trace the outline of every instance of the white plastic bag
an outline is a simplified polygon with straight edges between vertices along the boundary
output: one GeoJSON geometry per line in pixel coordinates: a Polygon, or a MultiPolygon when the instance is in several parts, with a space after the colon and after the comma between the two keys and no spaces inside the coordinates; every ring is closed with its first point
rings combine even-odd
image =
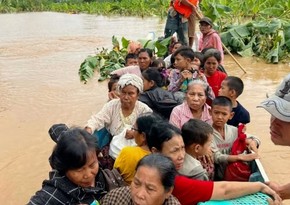
{"type": "Polygon", "coordinates": [[[127,126],[125,128],[120,134],[113,137],[110,143],[109,151],[109,155],[114,159],[116,159],[122,149],[127,146],[136,146],[135,139],[127,139],[125,138],[127,129],[128,129],[132,128],[127,126]]]}

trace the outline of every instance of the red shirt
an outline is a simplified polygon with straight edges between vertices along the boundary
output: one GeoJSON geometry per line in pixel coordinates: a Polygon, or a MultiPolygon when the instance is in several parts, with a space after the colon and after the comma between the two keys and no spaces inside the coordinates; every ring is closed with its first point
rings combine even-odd
{"type": "Polygon", "coordinates": [[[218,70],[211,76],[206,76],[208,84],[210,85],[213,90],[213,91],[216,97],[217,95],[218,97],[218,92],[221,87],[222,80],[223,81],[227,76],[226,74],[218,70]]]}
{"type": "Polygon", "coordinates": [[[175,179],[174,189],[172,194],[177,198],[182,205],[194,205],[198,203],[199,202],[209,201],[211,198],[214,184],[213,181],[204,181],[191,179],[183,176],[178,175],[175,179]]]}

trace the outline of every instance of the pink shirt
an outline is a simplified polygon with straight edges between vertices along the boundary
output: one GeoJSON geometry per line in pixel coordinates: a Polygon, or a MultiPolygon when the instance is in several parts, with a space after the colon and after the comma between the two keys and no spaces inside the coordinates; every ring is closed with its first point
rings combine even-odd
{"type": "Polygon", "coordinates": [[[113,74],[117,74],[118,76],[122,76],[124,74],[131,73],[129,74],[134,74],[140,77],[142,77],[141,71],[139,66],[126,66],[128,67],[121,68],[116,70],[110,73],[113,74]]]}
{"type": "MultiPolygon", "coordinates": [[[[176,106],[172,111],[171,115],[170,116],[170,123],[181,129],[182,126],[189,120],[194,118],[190,109],[186,101],[180,105],[176,106]]],[[[203,110],[202,115],[200,120],[201,120],[211,125],[212,123],[212,119],[208,109],[212,108],[208,105],[206,103],[203,107],[203,110]]]]}
{"type": "Polygon", "coordinates": [[[221,39],[219,35],[216,31],[212,29],[210,32],[205,35],[202,35],[202,36],[199,41],[199,49],[200,51],[204,49],[205,48],[214,48],[220,51],[221,53],[221,63],[219,64],[223,64],[224,55],[223,50],[222,43],[221,39]]]}

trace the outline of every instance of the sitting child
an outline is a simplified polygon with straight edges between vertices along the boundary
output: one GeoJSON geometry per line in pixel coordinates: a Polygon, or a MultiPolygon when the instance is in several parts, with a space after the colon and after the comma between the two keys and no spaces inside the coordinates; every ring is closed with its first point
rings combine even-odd
{"type": "Polygon", "coordinates": [[[175,96],[179,98],[184,99],[185,96],[184,92],[186,94],[188,85],[192,79],[199,78],[207,82],[205,75],[198,70],[198,66],[194,65],[193,63],[194,57],[194,53],[192,49],[189,47],[183,46],[178,49],[177,49],[173,55],[175,62],[174,60],[174,65],[176,69],[172,70],[169,86],[168,85],[168,90],[172,92],[176,92],[175,96]]]}
{"type": "Polygon", "coordinates": [[[114,99],[119,98],[119,92],[117,90],[117,85],[120,77],[118,75],[114,74],[113,76],[112,74],[108,83],[108,96],[109,100],[110,100],[114,99]]]}
{"type": "Polygon", "coordinates": [[[191,119],[183,125],[181,130],[182,132],[182,136],[185,146],[186,155],[185,154],[183,167],[177,172],[188,177],[201,180],[213,180],[213,168],[210,177],[209,174],[203,167],[201,163],[198,158],[206,154],[211,151],[211,146],[213,138],[213,128],[209,124],[198,119],[191,119]]]}
{"type": "Polygon", "coordinates": [[[214,138],[212,146],[213,156],[214,154],[215,170],[215,180],[221,180],[224,178],[224,174],[227,163],[230,162],[243,161],[248,162],[258,158],[258,152],[257,148],[259,144],[259,140],[252,136],[248,136],[246,141],[248,148],[254,151],[256,153],[252,154],[253,153],[247,154],[243,153],[238,155],[229,155],[234,141],[236,140],[238,135],[238,131],[237,127],[226,124],[229,119],[231,119],[234,113],[232,111],[232,103],[230,99],[226,97],[222,96],[218,96],[213,100],[210,113],[211,113],[213,122],[212,126],[214,130],[213,134],[214,138]]]}
{"type": "Polygon", "coordinates": [[[135,173],[135,170],[136,166],[140,159],[141,159],[145,156],[151,153],[147,145],[147,142],[146,137],[148,134],[152,125],[158,121],[164,120],[160,116],[154,113],[146,113],[142,115],[141,115],[137,118],[136,122],[132,129],[134,132],[134,138],[137,145],[138,146],[132,146],[124,147],[116,159],[114,163],[114,168],[116,168],[119,172],[123,178],[124,180],[128,185],[131,184],[133,178],[135,173]]]}
{"type": "Polygon", "coordinates": [[[230,118],[227,122],[228,125],[232,125],[236,127],[238,127],[239,123],[246,124],[250,122],[250,115],[248,111],[237,101],[237,98],[242,94],[244,87],[243,81],[238,77],[233,76],[229,76],[222,81],[221,87],[219,90],[219,96],[223,96],[227,97],[231,100],[233,107],[232,112],[234,112],[234,115],[231,120],[230,118]]]}

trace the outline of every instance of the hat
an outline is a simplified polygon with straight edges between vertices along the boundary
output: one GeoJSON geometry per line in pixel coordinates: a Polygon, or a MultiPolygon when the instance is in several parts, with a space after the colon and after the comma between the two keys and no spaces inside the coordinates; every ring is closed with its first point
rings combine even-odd
{"type": "Polygon", "coordinates": [[[280,85],[278,87],[275,93],[275,95],[265,100],[258,106],[256,107],[261,107],[265,109],[276,118],[282,121],[289,122],[290,122],[290,74],[288,74],[284,79],[280,85]]]}
{"type": "Polygon", "coordinates": [[[59,140],[62,134],[68,130],[69,129],[67,125],[63,124],[55,124],[51,126],[48,132],[52,140],[57,143],[59,140]]]}
{"type": "Polygon", "coordinates": [[[199,23],[205,22],[206,23],[212,26],[213,24],[211,19],[207,17],[204,17],[200,19],[199,23]]]}

